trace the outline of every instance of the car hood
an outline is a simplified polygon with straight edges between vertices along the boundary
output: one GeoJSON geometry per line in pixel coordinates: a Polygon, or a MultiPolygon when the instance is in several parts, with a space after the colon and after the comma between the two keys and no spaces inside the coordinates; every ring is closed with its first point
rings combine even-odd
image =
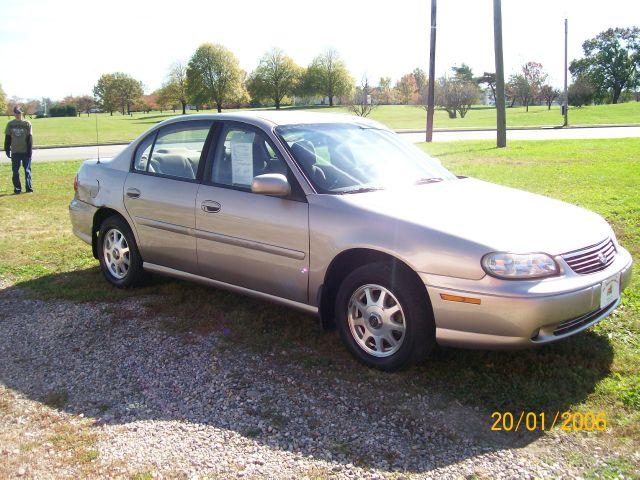
{"type": "Polygon", "coordinates": [[[466,178],[415,186],[401,190],[386,190],[355,194],[341,195],[342,200],[353,206],[386,217],[421,226],[440,237],[448,237],[475,244],[475,251],[506,251],[515,253],[540,252],[556,255],[596,244],[612,234],[611,228],[601,216],[580,207],[539,195],[470,178],[466,178]]]}

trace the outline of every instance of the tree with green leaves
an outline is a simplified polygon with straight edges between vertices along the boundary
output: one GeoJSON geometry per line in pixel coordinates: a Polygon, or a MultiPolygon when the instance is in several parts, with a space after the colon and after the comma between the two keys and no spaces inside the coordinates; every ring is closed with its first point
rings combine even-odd
{"type": "Polygon", "coordinates": [[[131,110],[133,105],[138,102],[144,93],[143,90],[142,82],[133,78],[129,75],[121,72],[116,72],[114,75],[114,86],[116,93],[116,97],[122,114],[131,114],[131,110]]]}
{"type": "Polygon", "coordinates": [[[239,93],[242,89],[243,72],[239,65],[238,60],[232,52],[220,44],[205,43],[199,46],[191,58],[187,67],[187,81],[189,97],[194,104],[201,105],[207,103],[216,105],[217,111],[221,113],[224,103],[236,101],[239,93]]]}
{"type": "Polygon", "coordinates": [[[464,118],[472,105],[478,101],[480,90],[476,82],[454,77],[449,79],[442,77],[437,82],[435,86],[435,104],[447,111],[449,118],[454,119],[459,113],[461,118],[464,118]]]}
{"type": "Polygon", "coordinates": [[[328,49],[313,60],[307,69],[306,74],[306,82],[311,92],[328,98],[330,107],[334,105],[334,98],[336,97],[348,95],[352,90],[354,82],[344,62],[340,57],[337,51],[333,49],[328,49]]]}
{"type": "Polygon", "coordinates": [[[93,90],[97,103],[104,111],[109,111],[111,116],[116,109],[120,110],[122,114],[131,113],[131,108],[140,98],[144,94],[142,83],[129,75],[121,72],[110,73],[101,76],[93,90]]]}
{"type": "Polygon", "coordinates": [[[596,37],[586,40],[582,45],[584,58],[572,61],[569,69],[574,78],[585,75],[597,89],[597,95],[602,99],[609,93],[612,103],[617,103],[623,91],[628,89],[632,90],[640,84],[640,28],[636,27],[628,28],[612,28],[600,33],[596,37]]]}
{"type": "Polygon", "coordinates": [[[186,107],[189,97],[187,75],[187,67],[180,62],[174,62],[171,66],[167,76],[167,79],[161,88],[167,104],[179,104],[182,108],[182,115],[186,114],[186,107]]]}
{"type": "Polygon", "coordinates": [[[0,112],[1,112],[5,110],[7,105],[6,104],[7,99],[6,98],[6,94],[2,88],[1,83],[0,86],[0,112]]]}
{"type": "Polygon", "coordinates": [[[459,66],[455,66],[451,67],[451,70],[454,74],[455,78],[461,80],[465,82],[471,82],[475,81],[473,75],[471,67],[464,63],[459,66]]]}
{"type": "Polygon", "coordinates": [[[114,81],[115,81],[114,74],[103,74],[99,79],[93,89],[93,93],[97,104],[103,111],[108,111],[112,116],[114,111],[118,108],[118,103],[117,94],[114,81]]]}
{"type": "Polygon", "coordinates": [[[168,94],[165,89],[162,87],[151,93],[151,95],[155,97],[155,102],[159,109],[161,113],[166,109],[171,107],[171,100],[168,94]]]}
{"type": "Polygon", "coordinates": [[[286,96],[292,96],[296,90],[301,80],[303,73],[303,69],[299,66],[279,48],[274,48],[265,53],[261,59],[258,66],[249,76],[247,83],[248,90],[252,98],[259,101],[266,100],[272,101],[277,109],[280,109],[281,103],[286,96]]]}

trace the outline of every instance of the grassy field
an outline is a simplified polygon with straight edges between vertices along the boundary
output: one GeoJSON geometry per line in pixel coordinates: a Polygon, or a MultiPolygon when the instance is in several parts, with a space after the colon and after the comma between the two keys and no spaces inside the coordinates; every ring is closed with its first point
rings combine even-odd
{"type": "MultiPolygon", "coordinates": [[[[262,352],[285,347],[311,368],[329,368],[340,377],[362,381],[354,372],[360,370],[339,346],[336,332],[322,334],[313,318],[236,295],[177,281],[155,279],[145,288],[125,292],[106,286],[88,246],[71,235],[67,207],[72,194],[72,180],[80,162],[34,164],[36,195],[9,196],[9,166],[0,164],[0,281],[18,285],[37,298],[60,298],[75,301],[119,301],[128,296],[148,294],[153,298],[148,307],[178,319],[169,327],[177,331],[222,331],[216,312],[223,308],[234,330],[228,341],[262,352]]],[[[438,349],[427,364],[398,373],[408,389],[433,392],[478,408],[480,412],[507,411],[605,411],[610,428],[597,436],[603,445],[609,444],[632,452],[640,435],[640,276],[638,268],[619,311],[588,332],[555,345],[524,352],[493,352],[438,349]]],[[[510,142],[509,149],[497,150],[488,142],[454,142],[421,146],[442,161],[454,173],[468,175],[558,198],[599,212],[612,224],[621,243],[631,251],[637,263],[640,257],[640,139],[510,142]]],[[[638,459],[631,458],[620,470],[628,474],[639,468],[638,459]]]]}
{"type": "MultiPolygon", "coordinates": [[[[84,116],[76,118],[64,118],[30,119],[33,125],[35,145],[42,146],[81,144],[91,144],[96,142],[96,115],[84,116]]],[[[137,113],[132,116],[98,114],[99,141],[103,143],[128,142],[153,125],[176,114],[167,111],[144,114],[137,113]]],[[[625,104],[592,106],[570,110],[570,125],[617,124],[640,123],[640,102],[623,103],[625,104]]],[[[370,116],[394,129],[424,129],[426,114],[424,109],[414,106],[394,105],[392,106],[379,106],[370,116]]],[[[521,107],[507,109],[507,122],[510,127],[561,125],[562,121],[559,108],[554,106],[551,110],[541,106],[533,106],[528,113],[521,107]]],[[[495,124],[495,109],[478,106],[470,111],[464,118],[449,119],[445,111],[437,110],[435,116],[435,128],[493,128],[495,124]]],[[[311,111],[319,111],[348,112],[343,107],[308,108],[311,111]]],[[[9,119],[2,117],[0,123],[2,130],[9,119]]]]}

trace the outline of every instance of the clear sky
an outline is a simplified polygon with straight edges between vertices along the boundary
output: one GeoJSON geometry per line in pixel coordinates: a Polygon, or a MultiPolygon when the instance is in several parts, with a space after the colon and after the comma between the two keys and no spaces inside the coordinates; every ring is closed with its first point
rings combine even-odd
{"type": "MultiPolygon", "coordinates": [[[[324,48],[331,46],[340,52],[357,81],[365,74],[376,85],[380,76],[391,76],[394,81],[417,66],[427,69],[429,13],[430,0],[321,0],[317,2],[300,0],[243,1],[185,0],[174,2],[139,0],[31,0],[27,2],[0,0],[0,83],[9,96],[58,98],[89,93],[101,73],[124,71],[143,81],[147,93],[160,86],[170,64],[177,60],[186,61],[202,42],[218,42],[233,50],[245,70],[251,71],[264,51],[274,46],[280,47],[300,64],[305,65],[324,48]]],[[[541,62],[555,85],[561,86],[563,77],[563,18],[569,17],[569,59],[580,56],[582,41],[609,27],[640,25],[640,0],[503,0],[503,26],[505,72],[507,76],[528,60],[541,62]]],[[[493,49],[492,0],[438,0],[437,75],[442,75],[452,65],[467,62],[476,74],[494,70],[493,49]]]]}

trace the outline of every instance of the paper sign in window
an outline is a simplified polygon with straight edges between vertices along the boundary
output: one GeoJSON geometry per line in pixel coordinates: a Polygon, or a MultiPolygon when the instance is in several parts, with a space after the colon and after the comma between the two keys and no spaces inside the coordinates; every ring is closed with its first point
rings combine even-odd
{"type": "Polygon", "coordinates": [[[254,133],[250,132],[237,132],[231,139],[232,183],[242,185],[251,185],[253,178],[253,145],[254,133]]]}

